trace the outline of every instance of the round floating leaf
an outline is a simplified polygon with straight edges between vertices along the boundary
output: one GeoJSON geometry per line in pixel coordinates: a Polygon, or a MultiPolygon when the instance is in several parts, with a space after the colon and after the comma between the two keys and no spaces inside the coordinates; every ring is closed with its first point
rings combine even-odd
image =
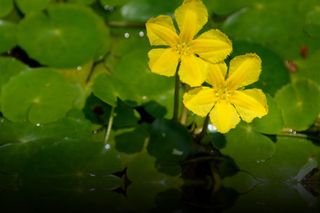
{"type": "Polygon", "coordinates": [[[92,137],[91,130],[91,123],[83,117],[81,113],[75,113],[70,114],[66,117],[55,122],[47,124],[34,124],[27,122],[12,122],[5,119],[4,118],[0,119],[0,137],[1,139],[0,144],[19,143],[25,143],[37,141],[52,141],[67,140],[65,141],[74,140],[87,139],[92,137]]]}
{"type": "Polygon", "coordinates": [[[262,163],[266,161],[273,155],[274,151],[274,144],[269,138],[254,131],[253,127],[248,124],[243,124],[226,134],[226,138],[227,142],[224,148],[221,149],[222,153],[229,156],[233,158],[235,162],[239,167],[242,170],[250,171],[251,168],[259,166],[262,163]]]}
{"type": "Polygon", "coordinates": [[[161,105],[165,104],[171,106],[174,85],[173,78],[168,78],[151,73],[148,67],[148,61],[147,57],[148,47],[146,39],[140,39],[124,40],[113,52],[116,57],[120,57],[113,65],[107,64],[111,66],[111,74],[102,74],[96,78],[96,80],[93,86],[93,91],[96,96],[107,103],[114,106],[116,103],[117,98],[119,98],[123,101],[132,101],[138,104],[146,103],[152,100],[158,101],[161,105]]]}
{"type": "Polygon", "coordinates": [[[298,138],[294,138],[295,135],[286,137],[284,136],[279,137],[275,145],[275,152],[271,159],[265,164],[265,168],[261,171],[259,176],[265,176],[265,178],[272,179],[278,181],[284,181],[296,178],[299,172],[304,166],[306,164],[313,159],[320,155],[320,147],[316,146],[312,142],[305,139],[298,138]]]}
{"type": "Polygon", "coordinates": [[[208,10],[214,13],[214,14],[223,15],[228,15],[237,11],[241,9],[252,5],[253,2],[257,2],[254,0],[232,0],[232,2],[223,0],[214,0],[216,1],[208,0],[203,0],[204,4],[207,6],[208,10]]]}
{"type": "Polygon", "coordinates": [[[305,59],[296,61],[297,67],[298,67],[298,71],[296,74],[300,77],[305,77],[315,82],[320,86],[320,74],[319,76],[320,65],[319,61],[320,55],[320,50],[318,50],[312,54],[305,59]]]}
{"type": "Polygon", "coordinates": [[[284,122],[283,120],[281,111],[277,105],[275,101],[271,96],[267,95],[267,101],[269,109],[268,114],[265,116],[261,118],[256,118],[251,124],[253,128],[259,132],[266,134],[275,134],[280,133],[284,126],[284,122]]]}
{"type": "Polygon", "coordinates": [[[95,0],[68,0],[68,2],[73,3],[77,3],[84,4],[88,5],[93,3],[95,0]]]}
{"type": "Polygon", "coordinates": [[[13,7],[13,0],[0,0],[0,18],[5,16],[7,15],[12,11],[13,7]]]}
{"type": "Polygon", "coordinates": [[[17,42],[16,35],[17,28],[15,24],[6,21],[0,20],[0,53],[6,52],[16,45],[17,42]]]}
{"type": "Polygon", "coordinates": [[[85,64],[87,62],[104,54],[109,44],[109,36],[108,31],[100,18],[92,11],[86,7],[74,4],[61,4],[57,5],[53,5],[45,12],[36,12],[28,15],[19,23],[18,41],[20,46],[28,52],[29,56],[43,64],[49,65],[55,67],[73,67],[85,64]]]}
{"type": "Polygon", "coordinates": [[[305,29],[310,36],[319,38],[320,36],[320,11],[319,7],[316,7],[316,8],[309,12],[306,17],[305,25],[305,29]]]}
{"type": "Polygon", "coordinates": [[[78,88],[63,79],[59,74],[49,69],[44,68],[26,72],[12,78],[4,87],[3,86],[1,104],[2,102],[2,111],[5,117],[12,121],[29,121],[33,123],[49,123],[64,117],[67,112],[71,109],[79,93],[78,88]]]}
{"type": "Polygon", "coordinates": [[[257,87],[270,94],[273,96],[276,92],[280,88],[290,82],[290,78],[289,73],[285,67],[282,58],[278,55],[272,51],[258,44],[242,41],[237,41],[233,43],[234,48],[234,52],[232,54],[233,57],[251,52],[258,54],[262,60],[262,71],[259,80],[255,83],[249,86],[252,87],[257,87]]]}
{"type": "MultiPolygon", "coordinates": [[[[17,75],[28,67],[24,64],[13,58],[5,57],[0,57],[0,96],[1,98],[2,89],[3,86],[8,82],[10,78],[16,75],[17,75]]],[[[1,99],[0,100],[0,105],[1,103],[1,99]]]]}
{"type": "Polygon", "coordinates": [[[302,79],[294,82],[284,87],[276,93],[275,99],[278,105],[282,112],[284,121],[286,127],[301,131],[309,128],[316,119],[320,112],[320,90],[318,85],[311,81],[302,79]]]}
{"type": "Polygon", "coordinates": [[[149,18],[161,14],[169,14],[174,12],[175,8],[177,8],[181,2],[180,0],[163,1],[145,0],[131,0],[126,4],[122,7],[121,12],[122,15],[125,19],[133,21],[145,21],[149,18]]]}
{"type": "Polygon", "coordinates": [[[133,107],[130,106],[118,99],[117,106],[115,109],[114,116],[113,129],[129,128],[137,125],[139,120],[139,116],[133,107]]]}
{"type": "Polygon", "coordinates": [[[310,44],[317,45],[317,41],[307,36],[304,31],[304,19],[305,11],[301,10],[297,10],[301,1],[295,0],[293,1],[263,1],[255,2],[251,5],[229,16],[223,25],[223,29],[230,37],[237,39],[253,41],[257,43],[260,43],[265,45],[279,53],[286,58],[300,58],[299,50],[303,44],[310,44]],[[291,33],[293,28],[295,29],[295,33],[291,33]]]}
{"type": "Polygon", "coordinates": [[[170,175],[175,175],[179,174],[181,169],[179,164],[191,153],[192,147],[192,138],[190,134],[186,128],[180,124],[170,120],[155,120],[151,126],[150,135],[150,139],[148,145],[148,151],[152,156],[156,157],[156,167],[158,171],[163,172],[170,175]]]}
{"type": "Polygon", "coordinates": [[[15,0],[17,4],[17,5],[22,12],[26,14],[26,13],[30,13],[30,12],[42,10],[46,8],[51,0],[15,0]]]}
{"type": "Polygon", "coordinates": [[[117,6],[122,5],[128,2],[130,0],[99,0],[102,6],[105,8],[109,6],[117,6]]]}

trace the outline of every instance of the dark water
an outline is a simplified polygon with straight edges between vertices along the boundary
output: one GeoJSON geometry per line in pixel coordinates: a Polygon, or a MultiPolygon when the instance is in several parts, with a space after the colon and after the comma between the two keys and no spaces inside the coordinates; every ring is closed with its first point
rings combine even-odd
{"type": "Polygon", "coordinates": [[[319,212],[319,195],[313,194],[300,184],[282,183],[270,183],[258,184],[254,186],[247,192],[239,192],[235,189],[219,186],[209,177],[190,180],[184,180],[177,178],[167,182],[162,182],[142,181],[147,177],[142,176],[138,183],[132,182],[128,179],[124,173],[111,175],[95,174],[91,173],[85,174],[61,175],[55,175],[26,174],[22,175],[2,172],[1,177],[0,194],[1,212],[287,212],[319,212]]]}

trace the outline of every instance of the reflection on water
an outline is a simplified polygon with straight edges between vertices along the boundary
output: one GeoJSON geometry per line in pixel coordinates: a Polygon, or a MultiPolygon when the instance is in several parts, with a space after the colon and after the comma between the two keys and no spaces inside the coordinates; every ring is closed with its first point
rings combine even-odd
{"type": "Polygon", "coordinates": [[[319,183],[319,178],[309,174],[309,180],[304,180],[304,185],[308,185],[309,189],[288,183],[267,183],[259,184],[246,192],[238,192],[234,189],[221,186],[214,174],[208,172],[208,165],[201,164],[201,166],[194,164],[184,169],[183,177],[185,181],[180,185],[150,181],[142,182],[145,177],[141,176],[138,186],[127,176],[126,170],[110,175],[92,172],[87,173],[81,172],[70,174],[39,174],[24,172],[20,174],[13,174],[4,172],[0,173],[1,186],[0,199],[2,212],[108,212],[237,212],[245,210],[249,212],[281,212],[285,211],[298,212],[319,212],[319,188],[314,188],[311,184],[319,183]],[[310,186],[313,191],[309,192],[310,186]]]}

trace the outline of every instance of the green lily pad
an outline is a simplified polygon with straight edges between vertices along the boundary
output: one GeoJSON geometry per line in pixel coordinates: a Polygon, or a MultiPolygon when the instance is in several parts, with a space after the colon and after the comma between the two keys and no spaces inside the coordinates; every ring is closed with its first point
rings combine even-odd
{"type": "Polygon", "coordinates": [[[111,108],[109,105],[97,98],[93,95],[91,94],[87,99],[84,107],[83,110],[84,113],[86,118],[92,122],[92,123],[97,124],[105,125],[108,120],[110,116],[111,108]]]}
{"type": "Polygon", "coordinates": [[[1,139],[0,144],[5,145],[11,143],[25,143],[37,141],[62,140],[70,141],[74,140],[87,139],[92,137],[91,130],[91,123],[87,120],[86,120],[82,114],[78,112],[80,110],[74,110],[74,112],[70,113],[64,118],[52,123],[46,124],[34,124],[27,122],[12,122],[5,119],[1,117],[0,124],[0,137],[1,139]]]}
{"type": "Polygon", "coordinates": [[[115,64],[110,66],[110,74],[101,74],[96,79],[93,86],[93,91],[96,97],[115,107],[117,98],[119,98],[123,101],[131,101],[138,105],[154,100],[158,102],[162,105],[171,105],[174,85],[173,78],[168,78],[151,73],[148,67],[147,52],[148,52],[147,39],[141,39],[124,40],[123,43],[113,50],[113,54],[118,55],[119,59],[115,61],[115,64]],[[124,47],[122,46],[127,44],[128,46],[124,47]],[[130,51],[126,49],[130,47],[130,51]]]}
{"type": "Polygon", "coordinates": [[[91,4],[96,0],[68,0],[68,2],[73,3],[78,3],[87,5],[91,4]]]}
{"type": "Polygon", "coordinates": [[[13,7],[13,0],[0,0],[0,18],[5,16],[7,15],[12,11],[13,7]]]}
{"type": "MultiPolygon", "coordinates": [[[[277,183],[286,181],[287,182],[297,183],[299,181],[303,178],[300,173],[304,168],[310,161],[316,161],[320,153],[320,148],[313,144],[309,141],[305,139],[298,138],[294,138],[294,134],[293,136],[284,136],[278,137],[277,142],[273,145],[274,149],[274,153],[268,159],[264,160],[257,161],[257,163],[252,163],[250,164],[246,162],[245,166],[241,166],[244,158],[248,159],[249,157],[242,156],[241,161],[237,160],[239,158],[237,154],[232,154],[235,161],[239,166],[241,170],[244,170],[254,178],[252,184],[258,184],[269,182],[277,183]]],[[[250,182],[249,179],[245,179],[239,180],[237,179],[233,180],[231,176],[229,180],[228,178],[228,183],[238,185],[236,188],[244,186],[242,180],[246,180],[250,182]]],[[[261,150],[263,151],[263,147],[261,150]]]]}
{"type": "Polygon", "coordinates": [[[254,129],[259,132],[266,134],[275,134],[280,133],[284,126],[284,122],[283,120],[281,111],[274,99],[269,95],[267,95],[267,101],[269,109],[268,114],[261,118],[255,118],[251,124],[254,129]]]}
{"type": "Polygon", "coordinates": [[[118,129],[129,128],[137,126],[139,121],[140,117],[134,108],[124,102],[123,102],[120,100],[118,100],[117,105],[114,112],[114,116],[113,129],[118,129]]]}
{"type": "Polygon", "coordinates": [[[99,0],[101,5],[105,8],[112,6],[116,6],[123,5],[129,1],[130,0],[99,0]]]}
{"type": "Polygon", "coordinates": [[[282,58],[278,55],[272,51],[260,45],[251,42],[241,41],[235,41],[233,44],[233,48],[234,50],[232,54],[233,57],[251,52],[258,54],[262,60],[262,71],[259,80],[255,83],[249,86],[255,88],[255,87],[260,88],[264,91],[274,96],[274,95],[278,89],[290,82],[290,78],[288,70],[285,67],[282,58]]]}
{"type": "Polygon", "coordinates": [[[288,137],[283,136],[279,137],[276,143],[275,148],[275,152],[272,157],[265,165],[264,171],[260,171],[260,177],[265,176],[263,177],[270,180],[279,181],[298,180],[299,178],[297,177],[300,171],[304,166],[306,164],[313,159],[316,159],[320,154],[320,148],[312,143],[312,142],[305,139],[298,138],[294,138],[294,134],[292,137],[288,136],[288,137]]]}
{"type": "Polygon", "coordinates": [[[265,162],[273,156],[275,150],[275,146],[273,142],[267,137],[255,131],[253,127],[248,124],[243,123],[235,129],[226,134],[226,143],[225,147],[221,149],[222,153],[229,156],[233,158],[235,162],[239,167],[240,170],[244,170],[246,171],[251,172],[251,168],[259,167],[265,162]]]}
{"type": "Polygon", "coordinates": [[[281,109],[284,121],[286,127],[301,131],[305,130],[311,126],[316,119],[320,112],[320,90],[318,85],[311,81],[301,79],[303,80],[298,80],[284,87],[276,93],[275,99],[280,109],[281,109]]]}
{"type": "Polygon", "coordinates": [[[16,24],[6,21],[0,19],[0,53],[6,52],[16,45],[17,41],[16,36],[16,31],[17,29],[16,24]]]}
{"type": "MultiPolygon", "coordinates": [[[[28,68],[26,65],[13,58],[5,57],[0,57],[0,96],[1,98],[2,89],[2,88],[10,79],[12,77],[17,75],[28,68]]],[[[1,99],[0,100],[0,109],[1,107],[1,99]]]]}
{"type": "Polygon", "coordinates": [[[40,123],[40,124],[52,122],[64,117],[68,111],[72,108],[79,94],[78,88],[74,85],[69,83],[63,79],[61,75],[47,68],[42,68],[31,71],[25,72],[11,79],[2,89],[2,95],[1,99],[2,107],[2,111],[5,117],[12,121],[29,121],[33,123],[40,123]]]}
{"type": "Polygon", "coordinates": [[[319,76],[320,65],[319,60],[318,60],[320,56],[320,50],[318,50],[316,51],[305,59],[301,59],[296,61],[298,72],[295,74],[299,77],[304,77],[309,79],[315,82],[320,86],[320,74],[319,76]]]}
{"type": "Polygon", "coordinates": [[[117,133],[117,134],[114,139],[115,141],[116,149],[120,152],[122,152],[130,154],[134,153],[141,152],[146,141],[149,135],[147,131],[141,126],[137,126],[136,128],[127,130],[122,130],[121,133],[117,133]]]}
{"type": "Polygon", "coordinates": [[[262,44],[270,48],[281,55],[284,58],[295,59],[300,57],[300,48],[304,45],[312,46],[317,45],[317,41],[309,37],[304,31],[304,16],[306,15],[306,11],[299,9],[301,1],[263,1],[256,2],[251,5],[240,10],[228,17],[223,24],[223,29],[231,38],[251,41],[262,44]],[[291,33],[293,28],[295,29],[295,33],[291,33]]]}
{"type": "Polygon", "coordinates": [[[26,14],[31,12],[38,11],[45,9],[49,4],[49,2],[52,0],[15,0],[17,5],[22,12],[26,14]]]}
{"type": "Polygon", "coordinates": [[[80,66],[90,61],[90,60],[98,58],[105,54],[105,53],[109,47],[109,33],[102,21],[95,13],[86,7],[74,4],[60,4],[50,6],[46,12],[36,12],[28,15],[19,23],[18,41],[20,46],[27,51],[30,57],[38,61],[43,64],[49,65],[55,67],[73,67],[80,66]]]}
{"type": "Polygon", "coordinates": [[[227,2],[223,0],[217,0],[213,1],[209,0],[203,0],[204,4],[208,7],[209,12],[213,12],[214,14],[221,15],[228,15],[232,13],[236,12],[241,9],[247,7],[252,6],[253,3],[257,1],[253,0],[232,0],[232,2],[230,1],[227,2]]]}
{"type": "Polygon", "coordinates": [[[123,17],[127,20],[134,21],[140,21],[144,22],[145,21],[149,18],[154,16],[158,16],[160,14],[171,14],[174,12],[175,8],[177,8],[181,2],[180,0],[163,1],[145,0],[131,0],[121,8],[121,13],[123,17]]]}
{"type": "Polygon", "coordinates": [[[320,20],[319,22],[320,16],[320,7],[318,6],[316,7],[306,15],[305,25],[305,29],[310,36],[318,38],[320,37],[320,20]]]}
{"type": "Polygon", "coordinates": [[[150,138],[147,149],[150,155],[156,157],[156,168],[161,172],[171,175],[178,175],[181,171],[180,163],[191,153],[192,149],[192,138],[190,134],[186,128],[180,124],[170,120],[155,120],[152,125],[150,131],[150,138]]]}

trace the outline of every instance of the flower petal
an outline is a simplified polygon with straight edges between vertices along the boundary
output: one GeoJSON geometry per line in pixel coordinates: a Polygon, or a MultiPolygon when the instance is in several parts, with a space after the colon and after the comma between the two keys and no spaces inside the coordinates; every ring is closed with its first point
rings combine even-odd
{"type": "Polygon", "coordinates": [[[227,81],[227,82],[229,89],[236,89],[253,83],[257,81],[261,72],[261,60],[259,56],[253,53],[249,53],[251,54],[247,54],[239,56],[238,56],[231,60],[229,68],[229,75],[227,81]]]}
{"type": "Polygon", "coordinates": [[[170,48],[155,48],[157,49],[153,49],[148,52],[149,60],[149,66],[151,71],[157,74],[163,75],[166,76],[171,76],[175,75],[176,70],[179,60],[179,56],[174,49],[170,48]]]}
{"type": "Polygon", "coordinates": [[[254,118],[259,117],[259,118],[267,114],[268,112],[268,108],[265,94],[259,89],[250,89],[242,91],[237,91],[232,95],[231,100],[232,103],[235,107],[243,120],[247,122],[251,122],[254,118]]]}
{"type": "Polygon", "coordinates": [[[227,101],[218,101],[210,113],[210,119],[212,123],[217,129],[218,132],[222,133],[226,133],[231,129],[236,127],[236,126],[240,121],[239,115],[238,114],[236,110],[231,104],[226,102],[227,101]]]}
{"type": "Polygon", "coordinates": [[[200,30],[206,23],[208,20],[208,13],[206,8],[204,4],[200,1],[192,0],[194,1],[187,1],[178,8],[175,11],[175,17],[180,30],[180,38],[185,42],[191,41],[193,38],[200,30]]]}
{"type": "Polygon", "coordinates": [[[225,82],[225,78],[227,70],[227,65],[224,63],[221,63],[217,64],[209,64],[208,67],[207,82],[213,86],[216,87],[221,87],[225,82]]]}
{"type": "Polygon", "coordinates": [[[178,42],[179,38],[177,34],[171,17],[169,16],[161,15],[155,18],[151,18],[147,21],[146,25],[147,35],[149,39],[151,45],[166,45],[173,46],[178,42]]]}
{"type": "Polygon", "coordinates": [[[193,112],[194,113],[200,116],[206,116],[210,111],[214,105],[216,101],[216,98],[214,89],[207,87],[202,87],[194,89],[193,89],[183,95],[183,102],[186,108],[193,112]]]}
{"type": "Polygon", "coordinates": [[[181,61],[181,65],[179,71],[179,76],[181,81],[193,87],[198,86],[199,86],[206,80],[208,71],[208,63],[193,55],[190,55],[186,56],[182,56],[181,61]]]}
{"type": "Polygon", "coordinates": [[[225,34],[218,30],[210,30],[202,34],[197,38],[191,42],[191,47],[195,53],[199,55],[202,58],[211,62],[212,63],[217,63],[223,61],[232,51],[232,44],[228,37],[225,34]]]}

